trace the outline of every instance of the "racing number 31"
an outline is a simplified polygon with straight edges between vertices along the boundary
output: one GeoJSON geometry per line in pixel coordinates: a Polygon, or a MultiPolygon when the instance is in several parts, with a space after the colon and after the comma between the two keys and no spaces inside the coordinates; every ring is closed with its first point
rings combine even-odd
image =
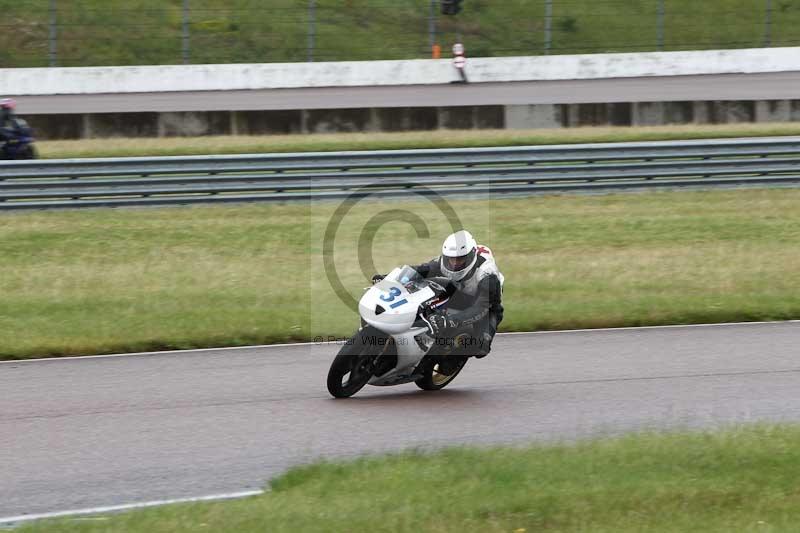
{"type": "MultiPolygon", "coordinates": [[[[389,302],[393,302],[396,298],[402,294],[401,290],[396,287],[392,287],[388,294],[381,295],[380,298],[382,301],[389,302]]],[[[391,304],[390,308],[394,309],[409,302],[405,298],[391,304]]]]}

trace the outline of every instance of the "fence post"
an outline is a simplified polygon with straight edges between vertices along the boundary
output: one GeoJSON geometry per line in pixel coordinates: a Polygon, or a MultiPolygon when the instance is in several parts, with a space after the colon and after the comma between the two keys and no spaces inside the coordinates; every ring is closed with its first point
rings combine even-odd
{"type": "Polygon", "coordinates": [[[544,21],[545,25],[544,34],[544,48],[545,54],[549,54],[551,50],[552,46],[552,30],[553,8],[553,0],[545,0],[545,17],[544,21]]]}
{"type": "Polygon", "coordinates": [[[657,48],[660,52],[664,49],[664,40],[665,6],[665,0],[657,0],[657,48]]]}
{"type": "Polygon", "coordinates": [[[764,37],[764,47],[768,47],[772,46],[772,13],[773,15],[772,6],[772,0],[766,0],[765,30],[764,37]]]}
{"type": "Polygon", "coordinates": [[[183,0],[182,17],[182,58],[183,64],[190,64],[190,6],[189,4],[190,0],[183,0]]]}
{"type": "Polygon", "coordinates": [[[56,0],[50,0],[49,5],[49,28],[48,47],[49,51],[48,56],[48,63],[50,67],[56,67],[58,63],[57,58],[57,19],[56,0]]]}
{"type": "Polygon", "coordinates": [[[314,62],[314,54],[316,31],[316,0],[309,0],[308,9],[308,34],[307,57],[308,62],[314,62]]]}
{"type": "Polygon", "coordinates": [[[429,49],[432,53],[434,45],[437,43],[437,35],[436,16],[438,0],[430,0],[430,5],[428,21],[429,45],[429,49]]]}

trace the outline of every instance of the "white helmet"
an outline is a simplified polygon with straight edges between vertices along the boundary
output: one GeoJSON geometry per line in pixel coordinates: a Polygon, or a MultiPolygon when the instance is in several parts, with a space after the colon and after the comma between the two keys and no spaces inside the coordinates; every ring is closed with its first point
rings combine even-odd
{"type": "Polygon", "coordinates": [[[471,234],[465,230],[461,230],[447,237],[442,246],[442,254],[440,260],[440,266],[443,273],[452,281],[458,281],[462,279],[471,271],[477,260],[477,243],[471,234]]]}

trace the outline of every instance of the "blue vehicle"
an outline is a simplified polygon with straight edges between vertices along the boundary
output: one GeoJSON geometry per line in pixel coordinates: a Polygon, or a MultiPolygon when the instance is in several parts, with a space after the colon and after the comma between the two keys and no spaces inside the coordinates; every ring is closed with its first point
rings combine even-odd
{"type": "Polygon", "coordinates": [[[0,148],[0,159],[8,160],[23,159],[35,159],[37,156],[36,150],[33,145],[34,139],[32,130],[26,121],[15,117],[12,122],[11,126],[0,129],[0,141],[2,145],[0,148]]]}

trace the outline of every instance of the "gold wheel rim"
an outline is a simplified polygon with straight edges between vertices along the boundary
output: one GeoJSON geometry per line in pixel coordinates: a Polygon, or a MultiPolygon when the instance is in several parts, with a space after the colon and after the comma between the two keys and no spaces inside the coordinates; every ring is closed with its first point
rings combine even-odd
{"type": "Polygon", "coordinates": [[[439,364],[437,363],[433,368],[431,376],[431,380],[432,384],[436,386],[440,386],[448,383],[454,376],[455,372],[451,374],[446,374],[438,372],[439,364]]]}

